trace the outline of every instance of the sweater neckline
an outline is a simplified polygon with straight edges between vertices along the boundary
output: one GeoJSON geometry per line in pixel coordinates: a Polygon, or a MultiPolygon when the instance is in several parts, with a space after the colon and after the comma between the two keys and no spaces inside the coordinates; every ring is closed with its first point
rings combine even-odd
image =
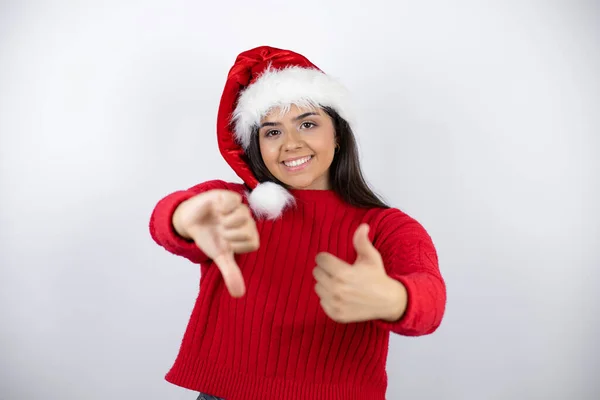
{"type": "Polygon", "coordinates": [[[289,192],[297,199],[303,201],[309,202],[338,201],[343,201],[336,192],[332,190],[308,189],[289,189],[289,192]]]}

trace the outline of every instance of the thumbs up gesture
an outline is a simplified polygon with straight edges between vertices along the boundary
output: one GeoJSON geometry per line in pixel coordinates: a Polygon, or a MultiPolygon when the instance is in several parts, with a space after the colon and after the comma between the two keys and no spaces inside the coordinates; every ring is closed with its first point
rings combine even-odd
{"type": "Polygon", "coordinates": [[[224,190],[212,190],[192,197],[180,204],[173,215],[173,225],[178,234],[187,239],[191,239],[214,263],[221,272],[228,290],[233,297],[242,297],[245,293],[245,285],[241,271],[234,257],[234,253],[245,253],[257,250],[259,246],[259,236],[256,225],[249,208],[242,201],[241,195],[235,192],[224,190]]]}
{"type": "Polygon", "coordinates": [[[329,253],[319,253],[316,258],[317,267],[312,271],[316,281],[315,290],[320,299],[321,306],[326,314],[335,321],[343,323],[358,322],[379,319],[390,321],[396,321],[402,316],[407,304],[407,291],[401,283],[389,277],[386,272],[381,255],[368,239],[369,225],[361,224],[354,234],[353,243],[357,253],[357,258],[353,266],[329,253]]]}

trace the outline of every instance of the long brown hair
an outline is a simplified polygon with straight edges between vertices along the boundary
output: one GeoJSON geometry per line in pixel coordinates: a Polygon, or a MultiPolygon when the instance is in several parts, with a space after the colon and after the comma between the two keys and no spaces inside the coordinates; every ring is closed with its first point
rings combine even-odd
{"type": "MultiPolygon", "coordinates": [[[[336,111],[329,107],[322,108],[332,119],[339,146],[329,170],[331,186],[333,191],[337,193],[344,201],[354,206],[368,208],[390,208],[369,187],[365,180],[360,166],[358,150],[354,134],[348,122],[339,115],[336,111]]],[[[253,132],[251,142],[246,152],[247,163],[259,182],[271,181],[283,186],[288,187],[272,175],[264,163],[260,150],[257,126],[253,132]]]]}

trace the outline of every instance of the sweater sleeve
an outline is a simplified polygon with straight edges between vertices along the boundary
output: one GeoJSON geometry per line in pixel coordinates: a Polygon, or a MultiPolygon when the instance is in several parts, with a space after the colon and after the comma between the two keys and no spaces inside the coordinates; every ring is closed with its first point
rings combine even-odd
{"type": "Polygon", "coordinates": [[[207,191],[215,189],[222,189],[233,190],[232,185],[220,180],[212,180],[197,185],[185,190],[176,191],[160,199],[152,211],[149,224],[150,235],[155,242],[169,252],[175,255],[183,257],[197,264],[206,263],[209,259],[196,245],[193,241],[189,241],[180,236],[176,231],[172,223],[172,218],[175,211],[182,202],[194,196],[207,191]]]}
{"type": "Polygon", "coordinates": [[[380,222],[374,238],[374,245],[381,254],[388,275],[402,283],[407,290],[408,298],[407,307],[404,314],[398,321],[392,322],[380,320],[374,321],[382,328],[404,336],[420,336],[433,333],[440,325],[445,312],[446,302],[446,286],[439,269],[437,253],[431,238],[422,225],[411,217],[396,209],[386,210],[380,222]]]}

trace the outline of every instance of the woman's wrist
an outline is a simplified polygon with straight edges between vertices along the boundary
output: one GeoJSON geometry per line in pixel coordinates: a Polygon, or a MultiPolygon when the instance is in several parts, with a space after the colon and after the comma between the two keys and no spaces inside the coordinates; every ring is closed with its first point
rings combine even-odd
{"type": "Polygon", "coordinates": [[[387,291],[389,294],[387,304],[381,319],[388,322],[396,322],[403,316],[407,308],[408,298],[407,290],[402,283],[392,278],[389,278],[389,285],[390,289],[387,291]]]}
{"type": "Polygon", "coordinates": [[[181,222],[180,214],[181,214],[183,206],[185,205],[186,200],[184,201],[178,205],[173,214],[172,219],[172,225],[176,233],[182,238],[189,241],[191,239],[187,234],[183,228],[181,222]]]}

